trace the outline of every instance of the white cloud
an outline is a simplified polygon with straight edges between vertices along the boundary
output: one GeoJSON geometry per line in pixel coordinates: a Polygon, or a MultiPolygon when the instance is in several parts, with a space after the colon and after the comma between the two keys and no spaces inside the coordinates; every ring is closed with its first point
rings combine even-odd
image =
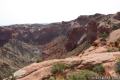
{"type": "Polygon", "coordinates": [[[114,13],[120,10],[120,0],[0,0],[0,25],[16,24],[27,23],[45,23],[56,22],[64,20],[70,20],[75,18],[79,16],[80,15],[86,14],[103,13],[107,14],[108,13],[114,13]]]}

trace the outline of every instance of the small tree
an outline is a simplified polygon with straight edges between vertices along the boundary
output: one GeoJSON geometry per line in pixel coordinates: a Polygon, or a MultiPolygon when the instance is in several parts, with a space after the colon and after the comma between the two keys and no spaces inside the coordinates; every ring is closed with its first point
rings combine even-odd
{"type": "Polygon", "coordinates": [[[119,48],[113,47],[109,47],[107,51],[108,52],[115,52],[119,51],[119,48]]]}
{"type": "Polygon", "coordinates": [[[89,70],[80,70],[79,72],[75,72],[70,74],[70,75],[67,76],[67,80],[92,80],[89,78],[95,77],[93,76],[97,76],[97,73],[94,72],[89,70]]]}
{"type": "Polygon", "coordinates": [[[48,80],[56,80],[55,77],[51,76],[48,80]]]}
{"type": "Polygon", "coordinates": [[[120,59],[118,59],[115,65],[115,71],[120,74],[120,59]]]}
{"type": "Polygon", "coordinates": [[[53,65],[51,71],[51,73],[55,74],[58,73],[62,73],[67,67],[68,66],[62,63],[57,63],[53,65]]]}
{"type": "Polygon", "coordinates": [[[116,30],[120,28],[120,23],[118,24],[113,24],[112,26],[112,30],[116,30]]]}
{"type": "Polygon", "coordinates": [[[106,39],[107,38],[109,34],[105,32],[101,33],[100,32],[100,37],[104,39],[106,39]]]}
{"type": "Polygon", "coordinates": [[[102,64],[97,64],[99,65],[95,65],[93,68],[93,71],[99,74],[103,74],[105,72],[104,68],[102,64]]]}

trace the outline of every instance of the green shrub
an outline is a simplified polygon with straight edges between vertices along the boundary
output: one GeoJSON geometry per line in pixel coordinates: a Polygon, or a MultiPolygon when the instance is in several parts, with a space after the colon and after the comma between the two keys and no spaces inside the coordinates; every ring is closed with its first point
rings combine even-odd
{"type": "Polygon", "coordinates": [[[51,76],[48,80],[56,80],[55,77],[51,76]]]}
{"type": "Polygon", "coordinates": [[[99,74],[103,74],[105,72],[104,68],[102,64],[97,64],[99,65],[95,65],[92,70],[97,73],[99,74]]]}
{"type": "Polygon", "coordinates": [[[109,34],[105,32],[101,32],[103,33],[100,33],[100,37],[104,39],[106,39],[107,38],[109,34]]]}
{"type": "Polygon", "coordinates": [[[110,46],[107,50],[107,52],[115,52],[120,50],[119,48],[111,47],[110,46]]]}
{"type": "Polygon", "coordinates": [[[94,72],[89,70],[80,70],[79,72],[75,72],[70,74],[71,75],[67,75],[67,80],[90,80],[91,77],[96,76],[98,75],[94,72]]]}
{"type": "Polygon", "coordinates": [[[116,30],[120,28],[120,23],[118,24],[113,24],[112,26],[112,30],[116,30]]]}
{"type": "Polygon", "coordinates": [[[119,73],[120,75],[120,60],[119,58],[115,65],[115,69],[116,73],[119,73]]]}
{"type": "Polygon", "coordinates": [[[68,66],[62,63],[57,63],[53,65],[51,71],[51,73],[55,74],[58,73],[62,73],[67,67],[68,66]]]}
{"type": "Polygon", "coordinates": [[[107,52],[113,52],[113,48],[109,48],[108,47],[107,52]]]}
{"type": "Polygon", "coordinates": [[[42,58],[40,58],[35,61],[37,63],[38,63],[42,62],[42,58]]]}

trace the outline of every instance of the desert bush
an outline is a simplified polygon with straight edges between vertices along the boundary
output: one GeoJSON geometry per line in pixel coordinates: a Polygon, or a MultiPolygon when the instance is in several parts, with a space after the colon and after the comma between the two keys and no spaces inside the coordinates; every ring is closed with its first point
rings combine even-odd
{"type": "Polygon", "coordinates": [[[116,73],[119,73],[120,75],[120,59],[118,59],[115,65],[115,69],[116,73]]]}
{"type": "Polygon", "coordinates": [[[101,75],[102,74],[105,72],[104,68],[102,64],[98,64],[94,66],[92,70],[97,73],[101,75]]]}
{"type": "Polygon", "coordinates": [[[113,24],[112,26],[112,30],[116,30],[120,28],[120,23],[118,24],[113,24]]]}
{"type": "Polygon", "coordinates": [[[48,80],[56,80],[55,77],[51,76],[48,80]]]}
{"type": "Polygon", "coordinates": [[[68,66],[62,63],[57,63],[53,65],[51,71],[51,73],[55,74],[58,73],[62,73],[67,67],[68,66]]]}
{"type": "Polygon", "coordinates": [[[113,49],[112,48],[108,48],[107,51],[108,52],[113,52],[113,49]]]}
{"type": "Polygon", "coordinates": [[[95,72],[88,70],[80,70],[79,72],[75,72],[68,75],[67,76],[67,80],[92,80],[90,78],[97,75],[95,72]]]}
{"type": "Polygon", "coordinates": [[[106,32],[102,32],[101,34],[100,32],[100,37],[104,39],[106,39],[107,38],[109,34],[106,32]]]}
{"type": "Polygon", "coordinates": [[[39,58],[34,62],[38,63],[43,61],[42,58],[39,58]]]}
{"type": "Polygon", "coordinates": [[[107,50],[107,52],[116,52],[120,50],[119,48],[113,47],[109,47],[107,50]]]}

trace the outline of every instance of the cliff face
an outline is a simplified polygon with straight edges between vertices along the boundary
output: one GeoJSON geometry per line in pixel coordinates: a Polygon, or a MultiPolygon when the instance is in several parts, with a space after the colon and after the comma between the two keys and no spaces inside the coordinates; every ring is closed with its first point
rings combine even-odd
{"type": "Polygon", "coordinates": [[[13,38],[12,37],[12,31],[10,30],[4,29],[0,29],[0,48],[2,46],[9,41],[9,39],[13,38]]]}
{"type": "MultiPolygon", "coordinates": [[[[93,66],[99,63],[104,64],[103,62],[107,60],[108,62],[104,62],[110,64],[109,63],[109,59],[110,61],[112,58],[112,63],[114,63],[114,57],[111,55],[119,55],[119,46],[114,42],[111,43],[112,38],[116,39],[118,42],[119,37],[118,35],[119,31],[115,32],[120,28],[119,13],[114,14],[105,15],[101,14],[90,15],[88,16],[80,16],[76,19],[71,21],[65,22],[47,24],[41,25],[43,24],[23,24],[19,25],[1,26],[0,29],[0,58],[1,64],[7,64],[8,68],[3,66],[3,68],[11,70],[10,73],[14,73],[12,72],[32,63],[37,66],[32,66],[23,68],[22,70],[26,70],[22,72],[22,79],[21,77],[17,77],[18,79],[23,80],[41,80],[44,78],[49,77],[53,74],[50,73],[50,68],[54,63],[54,61],[61,62],[61,61],[65,62],[66,65],[68,60],[69,64],[69,65],[73,65],[73,68],[79,67],[79,69],[83,69],[81,68],[88,69],[84,67],[87,66],[91,65],[93,66]],[[110,55],[107,51],[112,48],[112,50],[114,48],[113,52],[114,50],[118,51],[118,53],[110,53],[110,55]],[[95,60],[95,64],[88,61],[86,61],[90,59],[93,58],[93,63],[95,60]],[[110,59],[106,58],[106,57],[102,59],[103,55],[110,56],[109,58],[110,59]],[[110,36],[113,35],[117,35],[117,38],[115,37],[110,36]],[[46,63],[40,61],[45,61],[43,60],[48,60],[46,63]],[[80,64],[81,60],[82,61],[84,60],[83,64],[80,64]],[[33,75],[38,74],[39,78],[33,75]],[[100,61],[97,60],[97,58],[100,58],[100,61]],[[44,65],[43,67],[39,67],[39,66],[44,65]],[[80,56],[78,57],[74,57],[72,56],[80,56]],[[73,58],[67,58],[69,57],[73,57],[73,58]],[[39,68],[37,68],[38,65],[39,68]],[[32,69],[33,73],[31,71],[32,69]],[[28,73],[24,73],[24,72],[26,72],[28,73]],[[94,54],[91,53],[96,53],[94,54]],[[92,57],[97,57],[95,58],[92,57]],[[56,59],[54,60],[51,59],[56,59]],[[40,63],[37,62],[42,62],[40,63]],[[75,61],[75,66],[74,64],[75,61]],[[40,72],[43,71],[42,73],[40,72]]],[[[6,72],[7,71],[0,70],[2,75],[6,73],[6,72]]],[[[15,77],[18,76],[19,70],[16,74],[15,72],[15,77]]],[[[6,74],[8,76],[12,74],[6,74]]],[[[3,77],[7,77],[5,76],[0,76],[3,77]]],[[[70,68],[68,71],[69,72],[70,68]]]]}

